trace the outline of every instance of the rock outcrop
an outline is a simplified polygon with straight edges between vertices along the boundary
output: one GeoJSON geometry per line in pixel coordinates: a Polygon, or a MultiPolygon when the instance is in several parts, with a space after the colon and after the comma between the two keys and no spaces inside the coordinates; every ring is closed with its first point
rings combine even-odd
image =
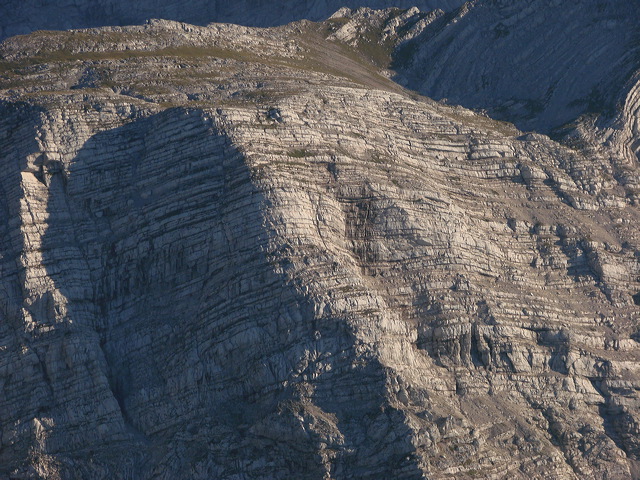
{"type": "Polygon", "coordinates": [[[546,134],[583,154],[585,160],[574,167],[573,180],[580,183],[589,178],[591,190],[611,188],[623,189],[631,203],[638,202],[640,180],[634,172],[640,156],[639,103],[640,81],[640,4],[636,2],[603,2],[584,0],[570,3],[546,0],[528,0],[524,2],[478,1],[467,3],[455,12],[386,9],[374,12],[369,9],[341,9],[329,19],[336,28],[330,38],[361,49],[382,67],[390,68],[389,75],[402,84],[434,99],[475,109],[498,119],[513,122],[518,128],[546,134]]]}
{"type": "MultiPolygon", "coordinates": [[[[640,63],[640,3],[636,1],[626,2],[602,2],[594,0],[582,0],[568,3],[556,0],[529,0],[518,2],[480,0],[467,3],[456,11],[448,13],[441,12],[428,24],[417,20],[429,14],[415,11],[393,32],[405,35],[400,39],[394,65],[401,75],[401,80],[412,88],[437,100],[446,98],[448,102],[476,109],[487,109],[494,117],[513,122],[522,129],[548,133],[583,115],[613,115],[634,83],[633,79],[640,63]]],[[[356,12],[346,15],[362,24],[356,12]]]]}
{"type": "MultiPolygon", "coordinates": [[[[447,106],[401,89],[368,61],[380,52],[333,38],[344,22],[337,17],[323,24],[301,22],[269,31],[221,24],[206,28],[160,21],[137,27],[34,34],[2,43],[0,139],[3,173],[0,179],[0,286],[0,474],[11,478],[272,479],[487,478],[638,479],[640,412],[640,239],[637,228],[640,211],[621,184],[592,167],[609,161],[599,151],[573,148],[460,107],[447,106]]],[[[637,163],[628,162],[629,176],[638,173],[637,163]]]]}

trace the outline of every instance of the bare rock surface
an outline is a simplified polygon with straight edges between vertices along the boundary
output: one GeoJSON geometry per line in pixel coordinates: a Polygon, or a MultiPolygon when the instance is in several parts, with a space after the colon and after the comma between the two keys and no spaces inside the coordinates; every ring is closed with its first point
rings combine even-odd
{"type": "Polygon", "coordinates": [[[358,48],[399,83],[445,103],[462,105],[501,120],[512,122],[521,130],[547,134],[570,148],[580,151],[586,160],[576,170],[575,181],[600,178],[604,184],[617,184],[632,202],[637,202],[640,182],[634,168],[640,158],[640,2],[606,2],[583,0],[568,3],[550,0],[529,0],[518,2],[478,0],[466,3],[454,12],[388,9],[375,11],[366,8],[338,10],[329,20],[335,28],[329,38],[358,48]],[[585,177],[581,172],[586,168],[593,172],[585,177]]]}
{"type": "MultiPolygon", "coordinates": [[[[0,476],[11,478],[270,479],[491,478],[638,479],[640,447],[640,259],[639,207],[630,190],[601,167],[626,160],[629,178],[638,174],[637,160],[605,149],[570,147],[463,108],[444,105],[401,89],[375,65],[394,45],[378,36],[382,50],[369,48],[343,28],[350,23],[345,11],[322,24],[300,22],[270,30],[224,25],[201,27],[160,20],[136,27],[37,33],[0,44],[0,149],[4,174],[0,178],[0,476]]],[[[368,15],[383,25],[412,11],[389,11],[368,15]]],[[[419,15],[425,28],[440,16],[419,15]]]]}
{"type": "Polygon", "coordinates": [[[611,116],[633,86],[640,59],[640,2],[636,0],[626,2],[527,0],[517,2],[478,0],[466,4],[454,12],[442,13],[426,25],[416,20],[429,14],[416,11],[400,24],[400,32],[405,34],[394,64],[408,85],[437,100],[446,98],[448,102],[472,108],[488,109],[494,117],[515,122],[521,129],[549,132],[586,114],[611,116]]]}

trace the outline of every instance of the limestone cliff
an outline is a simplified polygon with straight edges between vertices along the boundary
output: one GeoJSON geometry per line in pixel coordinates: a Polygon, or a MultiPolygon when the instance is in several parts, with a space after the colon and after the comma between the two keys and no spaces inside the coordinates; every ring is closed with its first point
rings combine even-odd
{"type": "Polygon", "coordinates": [[[529,0],[517,2],[479,0],[466,3],[458,10],[448,13],[442,11],[422,12],[416,8],[404,11],[391,9],[379,11],[343,8],[330,18],[334,29],[331,38],[362,50],[399,83],[445,103],[458,104],[515,124],[520,129],[543,133],[582,153],[584,161],[574,167],[573,180],[579,183],[589,182],[591,191],[613,188],[624,190],[631,203],[639,202],[640,180],[635,167],[640,157],[640,29],[640,2],[624,2],[529,0]]]}
{"type": "MultiPolygon", "coordinates": [[[[42,32],[2,43],[0,139],[3,173],[0,179],[0,434],[0,474],[10,478],[262,479],[499,478],[615,479],[638,478],[639,435],[640,211],[626,189],[592,165],[606,164],[605,154],[570,147],[462,108],[444,105],[399,88],[373,64],[380,52],[335,36],[347,22],[338,17],[321,24],[301,22],[269,30],[223,25],[200,27],[156,20],[144,26],[56,33],[42,32]]],[[[629,175],[638,174],[638,162],[628,161],[629,175]]]]}

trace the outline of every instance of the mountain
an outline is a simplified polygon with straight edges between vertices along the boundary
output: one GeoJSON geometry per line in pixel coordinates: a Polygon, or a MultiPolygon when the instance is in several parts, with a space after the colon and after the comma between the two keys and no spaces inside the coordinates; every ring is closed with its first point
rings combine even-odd
{"type": "Polygon", "coordinates": [[[640,61],[640,2],[603,2],[587,0],[564,2],[553,0],[529,0],[520,2],[470,2],[457,11],[441,15],[405,46],[405,62],[400,69],[406,77],[406,83],[435,99],[447,98],[449,102],[487,110],[494,116],[514,122],[522,129],[549,132],[582,115],[612,113],[616,106],[624,101],[634,82],[640,61]]]}
{"type": "MultiPolygon", "coordinates": [[[[461,105],[500,120],[511,122],[524,131],[543,133],[580,152],[587,159],[572,178],[579,183],[583,168],[590,169],[589,179],[598,183],[625,190],[631,202],[636,203],[640,182],[636,169],[640,153],[640,1],[623,2],[528,0],[520,2],[486,1],[468,2],[458,10],[448,13],[442,11],[422,12],[417,9],[402,11],[388,10],[375,13],[368,9],[341,9],[330,18],[336,28],[330,38],[353,46],[362,50],[400,84],[442,102],[461,105]]],[[[591,189],[602,188],[592,184],[591,189]]]]}
{"type": "MultiPolygon", "coordinates": [[[[299,19],[323,20],[343,6],[381,8],[389,7],[389,2],[382,0],[321,0],[305,1],[281,0],[277,2],[261,0],[244,0],[232,2],[216,0],[139,0],[135,2],[120,0],[4,0],[0,4],[0,40],[10,36],[24,34],[37,30],[55,30],[120,25],[132,25],[144,23],[147,19],[158,18],[187,22],[199,25],[205,25],[212,22],[225,22],[262,27],[278,26],[299,19]]],[[[447,11],[454,10],[463,4],[465,0],[397,0],[392,5],[402,8],[417,6],[423,10],[441,9],[447,11]]]]}
{"type": "Polygon", "coordinates": [[[609,120],[619,109],[634,108],[640,61],[640,2],[604,2],[584,0],[567,3],[553,0],[528,0],[520,2],[482,1],[469,2],[453,12],[422,12],[415,10],[402,18],[392,15],[371,21],[366,9],[355,10],[343,9],[335,15],[344,19],[344,27],[335,36],[354,42],[359,30],[385,29],[385,42],[393,48],[391,65],[399,82],[432,98],[487,111],[494,117],[515,123],[521,129],[557,134],[557,130],[581,117],[606,116],[609,120]]]}
{"type": "Polygon", "coordinates": [[[219,23],[204,27],[156,19],[140,26],[34,33],[0,43],[0,141],[4,171],[0,181],[0,477],[82,479],[381,479],[509,478],[608,479],[639,478],[640,380],[640,250],[638,192],[613,174],[624,168],[628,179],[638,178],[638,162],[612,142],[600,142],[605,131],[614,139],[635,138],[629,106],[552,139],[465,108],[432,100],[391,81],[420,63],[401,47],[439,23],[444,28],[457,23],[439,11],[342,9],[323,23],[303,21],[267,30],[219,23]],[[581,131],[584,143],[570,142],[581,131]]]}

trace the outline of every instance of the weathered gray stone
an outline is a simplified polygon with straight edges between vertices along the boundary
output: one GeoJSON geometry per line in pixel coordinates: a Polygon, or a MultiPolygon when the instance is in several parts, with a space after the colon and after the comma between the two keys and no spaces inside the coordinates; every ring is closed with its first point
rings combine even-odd
{"type": "MultiPolygon", "coordinates": [[[[0,142],[3,170],[0,183],[0,339],[0,475],[31,478],[283,479],[288,478],[630,478],[637,477],[640,374],[639,313],[632,297],[640,291],[638,209],[624,190],[608,184],[589,165],[583,152],[459,107],[449,107],[401,89],[363,58],[373,52],[336,35],[336,18],[322,25],[302,22],[270,31],[222,24],[206,28],[158,20],[140,27],[34,34],[2,43],[0,142]]],[[[371,14],[373,22],[393,22],[393,11],[371,14]]],[[[611,151],[589,152],[601,165],[609,161],[611,151]]]]}

